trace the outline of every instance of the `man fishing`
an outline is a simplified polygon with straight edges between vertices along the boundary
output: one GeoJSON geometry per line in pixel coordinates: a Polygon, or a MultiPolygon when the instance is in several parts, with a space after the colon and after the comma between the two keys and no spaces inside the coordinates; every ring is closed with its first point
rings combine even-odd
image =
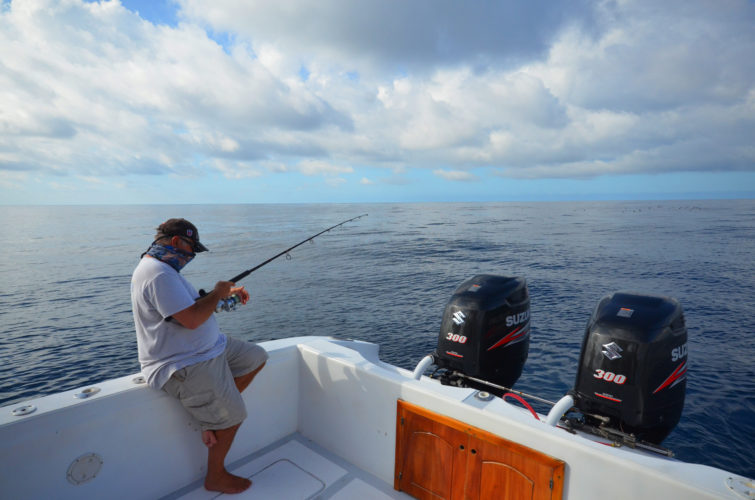
{"type": "Polygon", "coordinates": [[[266,363],[267,353],[258,345],[227,337],[220,331],[214,313],[219,302],[233,295],[244,305],[249,299],[248,291],[230,281],[218,281],[213,290],[203,296],[179,273],[197,254],[208,250],[200,241],[196,227],[187,220],[173,218],[158,226],[155,239],[133,272],[131,286],[132,304],[141,369],[151,387],[164,390],[179,400],[184,407],[201,425],[202,440],[208,448],[208,466],[204,485],[207,490],[238,494],[251,486],[251,480],[230,474],[225,468],[225,459],[239,427],[247,415],[241,392],[248,386],[266,363]]]}

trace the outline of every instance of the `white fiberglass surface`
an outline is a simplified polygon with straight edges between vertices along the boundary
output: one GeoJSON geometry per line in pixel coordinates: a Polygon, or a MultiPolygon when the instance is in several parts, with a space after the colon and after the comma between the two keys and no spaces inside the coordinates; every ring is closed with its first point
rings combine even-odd
{"type": "MultiPolygon", "coordinates": [[[[298,434],[294,434],[274,445],[230,465],[229,470],[234,474],[251,479],[253,483],[250,489],[240,494],[234,494],[233,498],[247,500],[257,500],[279,498],[288,500],[361,498],[378,500],[409,499],[407,495],[393,490],[392,486],[365,472],[315,444],[298,434]]],[[[227,496],[219,493],[206,491],[199,480],[168,496],[163,499],[198,500],[207,500],[227,496]]]]}

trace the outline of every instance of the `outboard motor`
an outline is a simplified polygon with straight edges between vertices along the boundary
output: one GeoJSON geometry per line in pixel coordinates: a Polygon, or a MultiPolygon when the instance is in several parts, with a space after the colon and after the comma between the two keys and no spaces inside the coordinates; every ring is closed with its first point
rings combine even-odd
{"type": "Polygon", "coordinates": [[[574,390],[575,405],[585,416],[604,427],[609,427],[635,435],[638,440],[659,444],[673,429],[679,421],[683,409],[686,387],[687,359],[687,331],[681,305],[674,299],[668,297],[622,293],[615,293],[600,300],[586,328],[574,390]]]}
{"type": "MultiPolygon", "coordinates": [[[[459,372],[464,375],[484,380],[500,386],[511,387],[519,378],[528,355],[530,326],[530,301],[525,279],[490,275],[477,275],[459,286],[446,305],[434,358],[438,367],[459,372]]],[[[490,392],[500,394],[504,391],[486,388],[490,392]]],[[[461,385],[478,386],[466,380],[461,385]]]]}

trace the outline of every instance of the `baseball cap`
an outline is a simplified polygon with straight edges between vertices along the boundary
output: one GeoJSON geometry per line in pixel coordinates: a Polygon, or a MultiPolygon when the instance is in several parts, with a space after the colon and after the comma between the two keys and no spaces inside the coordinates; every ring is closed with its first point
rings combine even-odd
{"type": "Polygon", "coordinates": [[[191,240],[193,245],[193,249],[195,253],[203,252],[209,250],[200,242],[197,229],[192,223],[182,218],[171,218],[160,225],[157,229],[158,233],[155,239],[159,239],[163,237],[167,237],[178,236],[187,238],[191,240]]]}

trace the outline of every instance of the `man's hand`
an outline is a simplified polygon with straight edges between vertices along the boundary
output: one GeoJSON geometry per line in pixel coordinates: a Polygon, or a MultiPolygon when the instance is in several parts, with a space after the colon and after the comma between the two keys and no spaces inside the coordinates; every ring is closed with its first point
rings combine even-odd
{"type": "Polygon", "coordinates": [[[221,299],[227,298],[232,294],[232,290],[234,283],[227,281],[218,281],[215,286],[214,290],[210,293],[221,299]]]}
{"type": "Polygon", "coordinates": [[[237,287],[231,288],[229,295],[237,295],[240,299],[242,304],[246,304],[250,299],[250,295],[242,285],[241,287],[237,287]]]}
{"type": "MultiPolygon", "coordinates": [[[[235,283],[228,281],[219,281],[211,292],[197,299],[193,305],[177,313],[173,313],[173,318],[179,322],[182,326],[192,330],[197,328],[210,318],[214,313],[219,301],[228,297],[231,295],[235,283]]],[[[248,293],[244,292],[247,296],[248,300],[248,293]]]]}
{"type": "Polygon", "coordinates": [[[206,448],[210,448],[217,443],[217,439],[214,431],[210,430],[202,431],[201,435],[203,443],[208,447],[206,448]]]}

